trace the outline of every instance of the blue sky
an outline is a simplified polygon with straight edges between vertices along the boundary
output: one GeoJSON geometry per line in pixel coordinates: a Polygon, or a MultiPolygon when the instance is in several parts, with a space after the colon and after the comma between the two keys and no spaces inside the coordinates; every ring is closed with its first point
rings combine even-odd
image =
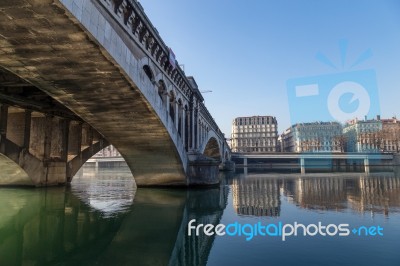
{"type": "MultiPolygon", "coordinates": [[[[187,0],[142,0],[141,3],[146,13],[159,32],[165,43],[173,49],[179,64],[184,64],[186,74],[194,76],[201,90],[213,90],[204,95],[206,105],[226,136],[230,137],[232,120],[237,116],[270,115],[278,117],[279,133],[292,124],[289,105],[286,84],[288,80],[302,77],[315,76],[369,69],[375,70],[380,101],[371,98],[372,103],[380,106],[380,114],[384,117],[400,116],[400,1],[322,1],[318,0],[296,1],[267,1],[205,0],[201,1],[187,0]],[[358,65],[350,68],[359,56],[369,48],[373,55],[358,65]],[[316,59],[316,53],[324,54],[337,68],[333,68],[316,59]],[[347,41],[347,51],[343,67],[339,44],[343,40],[347,41]]],[[[327,100],[316,97],[317,102],[327,100]]]]}

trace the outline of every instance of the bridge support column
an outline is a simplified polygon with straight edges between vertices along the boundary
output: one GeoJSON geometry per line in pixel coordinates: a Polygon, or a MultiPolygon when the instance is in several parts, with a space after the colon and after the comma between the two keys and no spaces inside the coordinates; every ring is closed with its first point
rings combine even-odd
{"type": "Polygon", "coordinates": [[[65,184],[69,182],[85,161],[102,148],[105,141],[100,135],[95,143],[93,143],[93,129],[88,125],[84,124],[85,129],[82,129],[82,122],[59,117],[51,114],[34,111],[20,107],[11,106],[0,104],[0,160],[2,160],[3,165],[7,164],[7,171],[0,171],[0,185],[20,185],[49,186],[65,184]],[[82,135],[85,137],[82,142],[82,135]]]}
{"type": "Polygon", "coordinates": [[[305,158],[300,158],[300,164],[301,174],[305,174],[306,173],[305,168],[305,158]]]}
{"type": "Polygon", "coordinates": [[[246,157],[245,159],[244,157],[243,162],[244,167],[247,167],[248,163],[248,161],[246,157]]]}
{"type": "Polygon", "coordinates": [[[1,104],[0,107],[0,153],[5,153],[5,142],[7,129],[8,111],[8,106],[6,105],[1,104]]]}
{"type": "Polygon", "coordinates": [[[203,185],[214,185],[219,183],[219,176],[218,178],[219,170],[219,166],[220,162],[204,155],[196,152],[188,152],[189,161],[188,170],[187,174],[188,178],[187,184],[190,186],[203,185]]]}
{"type": "Polygon", "coordinates": [[[369,174],[370,173],[370,169],[369,160],[368,158],[364,158],[364,170],[366,174],[369,174]]]}

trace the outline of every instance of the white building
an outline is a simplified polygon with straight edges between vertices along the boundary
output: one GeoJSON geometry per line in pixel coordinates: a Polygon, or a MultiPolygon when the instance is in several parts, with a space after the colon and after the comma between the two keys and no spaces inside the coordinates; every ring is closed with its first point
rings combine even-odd
{"type": "Polygon", "coordinates": [[[234,119],[232,124],[232,128],[231,143],[232,152],[276,152],[277,146],[277,136],[278,138],[277,128],[278,126],[276,118],[271,116],[253,116],[251,117],[239,117],[234,119]]]}
{"type": "Polygon", "coordinates": [[[283,134],[280,136],[281,144],[281,151],[284,152],[340,152],[344,150],[344,141],[342,135],[342,127],[340,123],[336,122],[314,122],[310,123],[302,123],[296,124],[285,130],[283,134]]]}

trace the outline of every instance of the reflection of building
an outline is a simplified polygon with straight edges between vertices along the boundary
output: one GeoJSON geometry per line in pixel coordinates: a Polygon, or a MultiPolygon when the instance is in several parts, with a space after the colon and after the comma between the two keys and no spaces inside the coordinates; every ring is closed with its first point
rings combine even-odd
{"type": "Polygon", "coordinates": [[[277,121],[275,117],[269,116],[254,116],[250,117],[241,117],[235,118],[232,124],[232,134],[231,145],[233,152],[275,152],[277,143],[277,121]]]}
{"type": "Polygon", "coordinates": [[[281,136],[281,150],[284,152],[339,152],[343,150],[342,131],[342,127],[340,123],[336,122],[314,122],[312,123],[302,123],[296,124],[287,129],[281,136]]]}
{"type": "Polygon", "coordinates": [[[119,157],[121,156],[117,149],[114,146],[110,145],[109,146],[105,148],[93,156],[94,157],[119,157]]]}
{"type": "Polygon", "coordinates": [[[269,216],[280,216],[280,204],[279,183],[277,179],[248,177],[244,179],[237,179],[233,180],[232,188],[233,202],[233,206],[236,212],[240,215],[269,216]]]}
{"type": "Polygon", "coordinates": [[[374,213],[379,212],[388,215],[389,209],[394,210],[398,207],[400,212],[400,179],[395,177],[386,177],[382,178],[370,177],[362,177],[358,179],[357,185],[353,190],[348,193],[348,200],[352,208],[360,212],[364,212],[369,211],[374,213]]]}
{"type": "Polygon", "coordinates": [[[350,208],[362,213],[369,211],[373,213],[378,212],[388,215],[389,211],[394,212],[400,212],[400,178],[394,177],[375,177],[369,176],[365,177],[364,176],[351,178],[345,177],[333,177],[284,179],[282,184],[284,193],[289,202],[293,202],[300,207],[308,209],[325,210],[342,210],[350,208]]]}
{"type": "Polygon", "coordinates": [[[343,131],[344,136],[347,143],[346,147],[348,152],[376,152],[380,151],[380,149],[382,138],[381,134],[382,126],[382,122],[379,116],[377,116],[377,119],[373,119],[369,120],[366,119],[362,120],[355,119],[350,121],[344,126],[343,131]]]}
{"type": "Polygon", "coordinates": [[[283,186],[284,188],[284,194],[301,207],[308,209],[329,210],[337,210],[346,208],[346,192],[345,179],[333,177],[325,177],[321,178],[301,178],[284,180],[283,186]]]}

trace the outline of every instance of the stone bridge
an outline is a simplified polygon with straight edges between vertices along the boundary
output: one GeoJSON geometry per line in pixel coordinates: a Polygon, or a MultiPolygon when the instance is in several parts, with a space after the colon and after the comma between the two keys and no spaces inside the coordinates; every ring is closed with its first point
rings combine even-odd
{"type": "Polygon", "coordinates": [[[179,66],[171,49],[165,44],[137,1],[133,0],[59,0],[8,0],[0,2],[0,146],[1,160],[9,166],[13,162],[19,165],[25,175],[16,181],[10,180],[9,176],[0,178],[0,184],[32,184],[38,186],[64,184],[70,181],[85,161],[100,150],[110,144],[114,145],[124,158],[131,170],[138,186],[211,184],[218,182],[217,173],[219,167],[229,165],[230,150],[221,131],[204,104],[204,100],[193,77],[187,77],[179,66]]]}

